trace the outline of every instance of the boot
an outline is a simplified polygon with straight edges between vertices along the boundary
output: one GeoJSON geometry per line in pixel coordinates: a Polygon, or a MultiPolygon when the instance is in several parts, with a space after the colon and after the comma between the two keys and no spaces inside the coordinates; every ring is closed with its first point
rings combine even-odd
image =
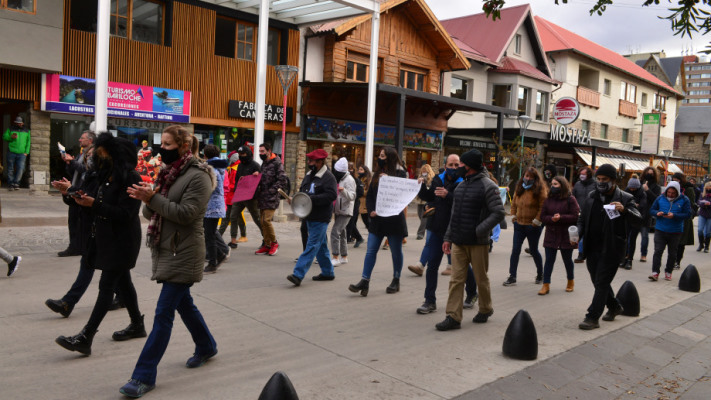
{"type": "Polygon", "coordinates": [[[70,337],[60,336],[54,340],[55,342],[66,349],[72,351],[76,351],[87,356],[91,354],[91,347],[93,339],[97,331],[89,329],[85,326],[79,334],[70,337]]]}
{"type": "Polygon", "coordinates": [[[574,280],[569,280],[567,281],[566,292],[573,292],[574,288],[574,280]]]}
{"type": "Polygon", "coordinates": [[[699,252],[703,250],[704,250],[704,245],[705,239],[703,234],[699,233],[698,236],[699,241],[699,245],[696,251],[699,252]]]}
{"type": "Polygon", "coordinates": [[[709,251],[709,245],[711,241],[711,236],[707,237],[706,236],[704,243],[704,253],[708,253],[709,251]]]}
{"type": "Polygon", "coordinates": [[[398,292],[400,288],[399,282],[399,278],[393,278],[390,285],[386,288],[386,293],[390,294],[398,292]]]}
{"type": "Polygon", "coordinates": [[[141,315],[140,319],[131,322],[128,327],[123,330],[118,331],[114,332],[112,336],[113,340],[118,341],[123,341],[135,338],[139,338],[146,337],[147,335],[144,324],[144,317],[145,316],[141,315]]]}
{"type": "Polygon", "coordinates": [[[629,270],[633,269],[632,268],[633,261],[632,259],[628,259],[624,267],[624,269],[629,270]]]}
{"type": "Polygon", "coordinates": [[[358,284],[354,285],[353,284],[349,285],[349,289],[350,291],[355,293],[360,292],[361,296],[366,297],[368,293],[369,289],[369,280],[363,279],[361,279],[361,280],[358,284]]]}
{"type": "Polygon", "coordinates": [[[549,293],[550,289],[549,286],[551,285],[548,283],[543,283],[541,290],[538,293],[538,295],[545,295],[549,293]]]}

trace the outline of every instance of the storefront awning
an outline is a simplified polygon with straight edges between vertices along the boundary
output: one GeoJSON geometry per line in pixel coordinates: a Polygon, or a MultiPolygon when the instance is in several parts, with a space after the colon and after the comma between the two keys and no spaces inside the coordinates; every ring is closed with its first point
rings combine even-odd
{"type": "MultiPolygon", "coordinates": [[[[626,171],[638,171],[640,172],[649,165],[649,159],[635,158],[622,155],[603,154],[597,153],[595,162],[596,166],[604,164],[611,164],[618,170],[623,163],[626,171]]],[[[577,154],[588,166],[592,165],[592,153],[586,150],[576,149],[577,154]]]]}

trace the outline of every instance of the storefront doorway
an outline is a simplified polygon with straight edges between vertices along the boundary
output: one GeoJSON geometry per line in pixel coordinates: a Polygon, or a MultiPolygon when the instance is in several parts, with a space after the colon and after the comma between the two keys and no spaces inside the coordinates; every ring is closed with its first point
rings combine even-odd
{"type": "MultiPolygon", "coordinates": [[[[4,134],[11,126],[16,117],[20,117],[23,119],[25,128],[31,130],[30,110],[31,104],[28,102],[23,102],[0,99],[0,134],[4,134]]],[[[2,151],[0,154],[0,163],[3,167],[2,180],[4,186],[7,182],[8,164],[7,166],[8,141],[1,140],[2,144],[0,147],[2,151]]],[[[28,187],[30,173],[29,169],[31,153],[26,159],[24,173],[19,185],[22,187],[28,187]]]]}

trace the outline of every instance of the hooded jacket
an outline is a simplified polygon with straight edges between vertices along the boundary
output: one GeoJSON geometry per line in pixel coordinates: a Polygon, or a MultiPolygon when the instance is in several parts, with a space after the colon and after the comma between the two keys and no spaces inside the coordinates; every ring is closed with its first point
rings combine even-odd
{"type": "Polygon", "coordinates": [[[595,190],[595,180],[592,176],[588,176],[585,181],[578,180],[574,185],[572,193],[579,205],[583,204],[589,193],[595,190]]]}
{"type": "Polygon", "coordinates": [[[656,216],[658,212],[668,213],[672,213],[673,217],[669,218],[657,216],[655,228],[660,231],[668,233],[682,233],[684,230],[684,220],[691,218],[691,210],[689,198],[681,193],[680,187],[678,182],[672,181],[664,190],[663,194],[657,197],[650,209],[650,214],[656,216]],[[677,192],[677,197],[671,201],[666,198],[666,190],[673,187],[677,192]]]}
{"type": "Polygon", "coordinates": [[[353,214],[356,195],[356,185],[355,180],[350,173],[346,172],[342,179],[338,183],[338,187],[343,188],[343,190],[337,190],[337,197],[334,210],[336,215],[343,215],[352,216],[353,214]]]}
{"type": "Polygon", "coordinates": [[[205,218],[225,218],[224,186],[224,182],[225,170],[228,166],[228,161],[217,157],[215,157],[208,160],[207,164],[213,168],[216,180],[216,185],[211,195],[205,216],[205,218]]]}

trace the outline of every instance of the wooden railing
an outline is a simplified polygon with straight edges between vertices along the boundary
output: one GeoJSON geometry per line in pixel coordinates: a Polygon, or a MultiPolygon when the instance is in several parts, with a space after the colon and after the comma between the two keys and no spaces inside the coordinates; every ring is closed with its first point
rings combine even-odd
{"type": "Polygon", "coordinates": [[[626,117],[636,118],[637,116],[637,104],[620,99],[619,102],[619,115],[628,116],[626,117]]]}
{"type": "Polygon", "coordinates": [[[600,93],[591,89],[581,86],[577,86],[577,99],[580,104],[598,108],[600,107],[600,93]]]}

